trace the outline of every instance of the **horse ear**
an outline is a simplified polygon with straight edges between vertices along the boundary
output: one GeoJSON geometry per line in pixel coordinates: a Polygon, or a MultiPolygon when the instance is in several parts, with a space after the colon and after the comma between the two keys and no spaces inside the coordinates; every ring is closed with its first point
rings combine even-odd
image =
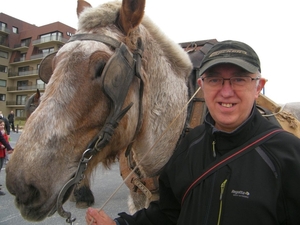
{"type": "Polygon", "coordinates": [[[37,91],[34,95],[34,101],[37,102],[38,101],[40,97],[40,92],[38,88],[37,91]]]}
{"type": "Polygon", "coordinates": [[[41,80],[47,84],[48,83],[53,72],[52,67],[52,61],[54,57],[55,57],[57,52],[53,52],[45,57],[41,62],[39,68],[38,74],[41,80]]]}
{"type": "Polygon", "coordinates": [[[39,98],[40,96],[40,92],[38,88],[36,93],[39,98]]]}
{"type": "Polygon", "coordinates": [[[92,7],[89,3],[83,0],[78,0],[77,5],[77,14],[78,18],[80,14],[85,8],[89,8],[92,7]]]}
{"type": "Polygon", "coordinates": [[[145,0],[123,0],[121,9],[120,10],[119,18],[118,19],[118,23],[121,27],[120,28],[126,33],[124,34],[128,34],[130,30],[134,28],[140,24],[144,15],[145,4],[145,0]]]}

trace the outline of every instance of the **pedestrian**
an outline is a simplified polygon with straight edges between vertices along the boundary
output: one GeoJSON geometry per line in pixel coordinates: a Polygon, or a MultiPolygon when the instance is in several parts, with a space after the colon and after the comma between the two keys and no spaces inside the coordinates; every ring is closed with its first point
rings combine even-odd
{"type": "MultiPolygon", "coordinates": [[[[205,56],[200,67],[200,77],[197,81],[203,92],[208,111],[203,124],[193,129],[182,141],[160,174],[159,183],[160,201],[151,202],[148,208],[138,211],[133,215],[122,213],[113,221],[103,210],[99,211],[93,208],[89,208],[86,213],[86,221],[89,224],[116,225],[148,225],[153,224],[176,225],[194,224],[217,225],[272,225],[276,224],[295,225],[300,225],[300,181],[300,141],[296,136],[281,129],[263,117],[255,107],[255,102],[266,82],[261,76],[260,60],[254,50],[246,44],[238,41],[225,41],[215,44],[205,56]]],[[[290,83],[282,76],[282,85],[290,83]]]]}
{"type": "Polygon", "coordinates": [[[9,115],[8,116],[8,121],[10,125],[12,130],[14,131],[12,132],[17,132],[15,131],[14,118],[14,111],[11,111],[9,115]]]}
{"type": "MultiPolygon", "coordinates": [[[[6,152],[7,154],[11,154],[13,150],[9,143],[9,139],[7,134],[6,133],[5,128],[5,124],[4,120],[0,119],[0,173],[1,171],[5,161],[6,156],[6,152]]],[[[5,193],[1,191],[2,184],[0,184],[0,195],[5,195],[5,193]]]]}
{"type": "Polygon", "coordinates": [[[7,133],[8,137],[10,134],[10,127],[8,119],[4,117],[3,113],[2,112],[1,110],[0,112],[0,119],[4,120],[5,124],[5,129],[7,133]]]}

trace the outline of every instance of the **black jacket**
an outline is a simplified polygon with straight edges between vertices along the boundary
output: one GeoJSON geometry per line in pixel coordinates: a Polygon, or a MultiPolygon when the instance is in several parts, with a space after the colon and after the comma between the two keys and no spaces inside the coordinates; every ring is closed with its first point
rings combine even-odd
{"type": "Polygon", "coordinates": [[[206,178],[187,195],[185,201],[181,204],[182,197],[189,186],[200,174],[203,169],[212,164],[222,155],[238,147],[249,143],[250,139],[276,126],[261,116],[259,112],[255,109],[245,123],[231,133],[227,133],[216,130],[213,126],[213,121],[208,113],[205,123],[191,131],[178,147],[162,172],[160,179],[160,202],[152,202],[148,208],[140,211],[131,217],[123,212],[117,220],[123,225],[126,220],[129,225],[146,225],[150,224],[163,225],[173,224],[184,225],[192,225],[196,224],[203,225],[278,225],[300,225],[300,139],[287,132],[280,132],[259,146],[260,151],[253,149],[237,159],[231,162],[206,178]]]}

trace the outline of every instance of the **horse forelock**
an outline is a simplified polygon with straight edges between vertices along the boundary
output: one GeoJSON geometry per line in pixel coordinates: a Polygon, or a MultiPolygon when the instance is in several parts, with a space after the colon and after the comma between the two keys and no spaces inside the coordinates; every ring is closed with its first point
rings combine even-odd
{"type": "Polygon", "coordinates": [[[97,27],[104,27],[110,24],[113,24],[116,20],[121,6],[121,2],[117,1],[112,1],[114,2],[105,3],[97,7],[91,8],[87,8],[80,14],[78,22],[78,30],[88,30],[93,29],[97,27]]]}

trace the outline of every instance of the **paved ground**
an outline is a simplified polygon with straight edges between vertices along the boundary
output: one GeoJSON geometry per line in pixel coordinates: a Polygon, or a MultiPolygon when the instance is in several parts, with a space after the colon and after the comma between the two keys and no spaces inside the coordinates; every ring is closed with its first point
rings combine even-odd
{"type": "MultiPolygon", "coordinates": [[[[53,225],[51,224],[60,225],[66,225],[65,219],[59,216],[57,213],[41,222],[30,222],[23,219],[18,210],[14,205],[14,199],[12,195],[10,195],[5,186],[5,169],[4,167],[0,173],[0,184],[3,184],[2,189],[7,195],[0,196],[0,225],[53,225]]],[[[122,182],[117,163],[109,171],[103,170],[100,165],[97,171],[96,171],[92,185],[92,190],[95,196],[95,203],[94,207],[100,208],[107,200],[122,182]]],[[[112,217],[116,217],[118,212],[127,211],[127,195],[128,191],[126,186],[122,185],[121,189],[117,193],[109,202],[103,209],[112,217]]],[[[75,203],[67,201],[63,206],[65,211],[68,211],[72,213],[72,217],[76,217],[76,221],[72,224],[77,225],[84,225],[85,223],[84,217],[86,209],[78,209],[75,207],[75,203]]],[[[19,137],[20,133],[11,133],[11,145],[14,146],[19,137]]]]}

